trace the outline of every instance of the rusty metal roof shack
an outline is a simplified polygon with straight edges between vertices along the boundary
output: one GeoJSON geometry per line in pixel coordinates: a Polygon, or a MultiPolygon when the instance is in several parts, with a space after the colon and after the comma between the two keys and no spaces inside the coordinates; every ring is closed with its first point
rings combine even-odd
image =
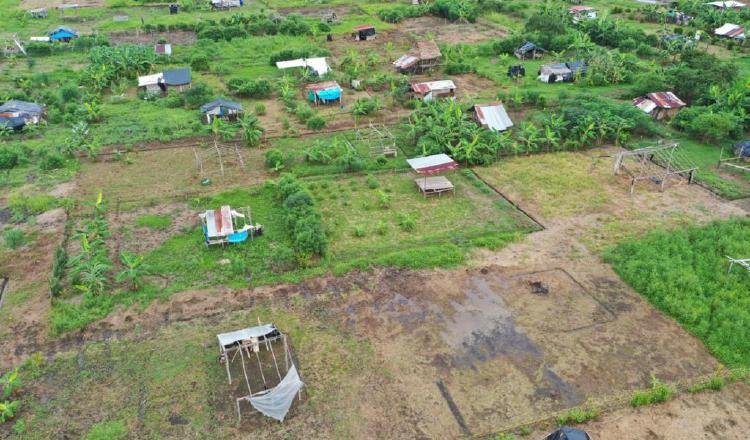
{"type": "Polygon", "coordinates": [[[681,108],[687,105],[672,92],[653,92],[641,97],[635,98],[633,104],[646,113],[651,115],[658,120],[673,117],[681,108]]]}

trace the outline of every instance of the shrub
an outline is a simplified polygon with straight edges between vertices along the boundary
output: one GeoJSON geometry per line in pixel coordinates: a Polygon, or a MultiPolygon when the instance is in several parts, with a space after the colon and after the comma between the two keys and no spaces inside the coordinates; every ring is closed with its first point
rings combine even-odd
{"type": "Polygon", "coordinates": [[[574,423],[579,424],[596,418],[599,414],[599,410],[596,408],[590,408],[588,409],[580,407],[575,407],[577,408],[573,408],[557,418],[558,424],[562,425],[566,425],[574,423]]]}
{"type": "Polygon", "coordinates": [[[128,431],[124,423],[120,421],[109,421],[105,422],[100,422],[92,426],[88,433],[84,436],[82,440],[121,440],[127,438],[128,434],[128,431]]]}
{"type": "Polygon", "coordinates": [[[196,54],[191,57],[190,64],[191,68],[196,71],[208,71],[210,67],[209,57],[204,54],[196,54]]]}
{"type": "Polygon", "coordinates": [[[355,102],[353,108],[353,113],[356,115],[366,115],[377,112],[381,107],[379,99],[376,97],[370,98],[364,97],[366,98],[358,98],[355,102]]]}
{"type": "Polygon", "coordinates": [[[309,129],[316,131],[318,131],[322,129],[326,126],[326,120],[322,117],[317,115],[312,117],[307,120],[306,125],[309,129]]]}
{"type": "Polygon", "coordinates": [[[366,178],[366,181],[368,188],[373,189],[377,189],[380,185],[378,181],[373,175],[369,174],[368,174],[366,178]]]}
{"type": "Polygon", "coordinates": [[[357,225],[353,227],[352,235],[357,238],[361,238],[365,236],[366,235],[364,227],[359,225],[357,225]]]}
{"type": "Polygon", "coordinates": [[[235,95],[245,97],[258,99],[270,97],[273,91],[273,86],[271,82],[263,79],[257,80],[245,80],[237,78],[234,78],[227,83],[228,90],[235,95]]]}
{"type": "Polygon", "coordinates": [[[197,82],[192,85],[192,87],[184,92],[185,103],[191,108],[197,108],[213,99],[213,92],[207,84],[203,82],[197,82]]]}
{"type": "Polygon", "coordinates": [[[39,168],[45,171],[48,171],[61,168],[65,165],[65,159],[63,155],[57,152],[49,151],[43,154],[39,163],[39,168]]]}
{"type": "Polygon", "coordinates": [[[265,154],[265,163],[267,167],[272,169],[275,171],[283,167],[284,161],[284,156],[280,149],[269,149],[265,154]]]}
{"type": "Polygon", "coordinates": [[[8,172],[17,166],[19,162],[19,156],[18,151],[9,147],[2,147],[0,150],[0,170],[8,172]]]}
{"type": "Polygon", "coordinates": [[[376,225],[375,227],[375,231],[377,235],[383,236],[387,234],[388,230],[388,226],[384,221],[380,220],[376,225]]]}
{"type": "Polygon", "coordinates": [[[632,394],[630,402],[631,406],[636,407],[658,403],[664,402],[670,399],[674,393],[674,389],[667,384],[661,382],[653,375],[651,382],[652,384],[650,389],[646,390],[637,391],[632,394]]]}
{"type": "Polygon", "coordinates": [[[254,107],[255,114],[259,116],[265,115],[266,113],[266,108],[264,104],[262,103],[256,103],[254,107]]]}
{"type": "Polygon", "coordinates": [[[24,232],[20,229],[9,229],[3,232],[4,245],[10,249],[16,249],[24,244],[26,240],[26,236],[24,232]]]}
{"type": "Polygon", "coordinates": [[[417,226],[416,220],[412,215],[406,214],[401,214],[398,219],[398,224],[403,231],[410,232],[416,229],[416,224],[417,226]]]}
{"type": "Polygon", "coordinates": [[[390,208],[391,200],[391,199],[390,195],[381,190],[382,191],[378,191],[378,203],[381,209],[386,209],[390,208]]]}

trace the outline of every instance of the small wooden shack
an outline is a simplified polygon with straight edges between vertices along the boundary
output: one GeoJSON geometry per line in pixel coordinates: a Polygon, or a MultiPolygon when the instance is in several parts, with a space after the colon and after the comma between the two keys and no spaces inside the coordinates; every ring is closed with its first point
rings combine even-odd
{"type": "Polygon", "coordinates": [[[423,41],[418,41],[414,50],[404,55],[392,63],[400,73],[422,73],[426,71],[440,66],[442,58],[441,52],[434,40],[425,40],[423,41]]]}
{"type": "Polygon", "coordinates": [[[376,31],[374,25],[363,25],[354,28],[353,31],[352,36],[355,41],[366,41],[374,39],[376,36],[376,31]]]}
{"type": "Polygon", "coordinates": [[[672,92],[654,92],[634,99],[633,104],[646,113],[651,115],[656,121],[661,120],[670,119],[678,113],[686,104],[672,92]]]}
{"type": "Polygon", "coordinates": [[[456,84],[451,80],[441,80],[435,81],[413,83],[411,85],[412,92],[415,98],[425,101],[429,101],[438,98],[448,98],[453,99],[455,96],[456,84]]]}

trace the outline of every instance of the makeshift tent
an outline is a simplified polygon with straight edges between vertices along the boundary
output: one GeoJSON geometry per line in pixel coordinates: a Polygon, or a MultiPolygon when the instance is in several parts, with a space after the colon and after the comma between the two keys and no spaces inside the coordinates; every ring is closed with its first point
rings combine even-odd
{"type": "Polygon", "coordinates": [[[314,74],[318,76],[322,76],[328,73],[330,69],[325,57],[320,57],[316,58],[303,58],[292,60],[275,62],[278,69],[297,68],[299,67],[308,69],[314,74]]]}
{"type": "Polygon", "coordinates": [[[218,209],[207,210],[199,215],[203,225],[203,229],[206,245],[240,243],[255,236],[262,234],[262,225],[257,225],[247,224],[250,220],[250,213],[248,208],[244,214],[232,209],[227,204],[218,209]],[[235,219],[242,219],[243,226],[235,225],[235,219]]]}
{"type": "Polygon", "coordinates": [[[281,333],[273,324],[266,324],[217,335],[220,347],[220,359],[224,363],[230,384],[232,383],[231,364],[235,362],[238,354],[248,394],[237,398],[236,403],[239,418],[241,418],[241,410],[240,403],[244,401],[248,402],[257,410],[267,416],[280,421],[284,420],[296,396],[301,399],[301,390],[304,385],[294,364],[285,334],[281,333]],[[261,359],[261,352],[265,348],[266,357],[270,354],[278,381],[270,377],[266,377],[261,359]],[[248,366],[245,361],[246,356],[249,363],[252,356],[252,352],[256,358],[258,366],[256,375],[252,377],[248,374],[248,366]],[[282,344],[284,377],[274,349],[274,345],[282,344]],[[262,382],[263,389],[253,393],[251,386],[251,380],[257,381],[259,375],[262,382]]]}
{"type": "Polygon", "coordinates": [[[15,131],[21,131],[26,124],[23,118],[17,117],[4,117],[0,116],[0,129],[3,129],[15,131]]]}
{"type": "Polygon", "coordinates": [[[218,99],[201,106],[200,110],[205,116],[205,121],[210,124],[216,117],[229,120],[236,120],[240,114],[244,112],[242,105],[236,102],[223,99],[218,99]]]}
{"type": "Polygon", "coordinates": [[[354,27],[352,35],[355,41],[365,41],[369,40],[374,39],[376,35],[376,31],[374,26],[370,25],[364,25],[362,26],[354,27]]]}
{"type": "Polygon", "coordinates": [[[481,126],[490,130],[498,132],[504,131],[512,127],[513,123],[507,113],[502,103],[494,103],[490,104],[478,104],[473,107],[475,118],[481,126]]]}
{"type": "Polygon", "coordinates": [[[415,179],[415,183],[424,196],[437,194],[439,197],[443,192],[455,191],[454,185],[444,176],[426,177],[429,175],[458,168],[458,164],[446,154],[436,154],[436,155],[407,159],[407,163],[419,174],[425,175],[425,178],[415,179]]]}
{"type": "Polygon", "coordinates": [[[706,3],[708,5],[717,8],[722,9],[743,8],[747,6],[743,3],[732,0],[725,1],[717,1],[706,3]]]}
{"type": "Polygon", "coordinates": [[[534,59],[541,58],[546,51],[542,48],[531,42],[526,41],[524,44],[514,51],[514,55],[521,59],[534,59]]]}
{"type": "Polygon", "coordinates": [[[544,440],[591,440],[591,438],[585,431],[564,426],[549,434],[544,440]]]}
{"type": "Polygon", "coordinates": [[[8,118],[9,117],[15,117],[22,118],[25,123],[37,124],[42,118],[43,114],[43,109],[41,105],[30,102],[15,100],[11,100],[0,106],[0,116],[8,118]]]}
{"type": "Polygon", "coordinates": [[[541,65],[538,79],[543,82],[548,83],[561,82],[566,80],[566,78],[570,78],[572,73],[571,71],[565,63],[555,63],[551,64],[541,65]]]}
{"type": "Polygon", "coordinates": [[[50,41],[68,42],[72,39],[78,37],[78,33],[70,28],[60,27],[56,29],[49,32],[48,35],[50,41]]]}
{"type": "Polygon", "coordinates": [[[507,74],[510,78],[517,79],[515,78],[525,77],[526,71],[525,72],[525,67],[522,65],[510,65],[508,68],[507,74]]]}
{"type": "Polygon", "coordinates": [[[309,101],[318,104],[325,104],[337,101],[341,104],[343,90],[336,81],[326,81],[324,82],[306,85],[307,95],[309,101]]]}
{"type": "Polygon", "coordinates": [[[734,150],[737,155],[744,158],[750,158],[750,140],[745,140],[734,144],[734,150]]]}
{"type": "Polygon", "coordinates": [[[156,73],[158,74],[147,75],[138,77],[138,87],[142,89],[148,93],[160,93],[166,91],[166,85],[164,82],[164,77],[163,73],[156,73]]]}

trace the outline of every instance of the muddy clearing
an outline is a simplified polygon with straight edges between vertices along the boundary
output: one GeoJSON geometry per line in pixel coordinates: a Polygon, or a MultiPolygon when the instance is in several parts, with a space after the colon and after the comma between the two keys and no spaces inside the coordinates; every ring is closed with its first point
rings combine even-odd
{"type": "Polygon", "coordinates": [[[461,23],[451,22],[437,17],[429,16],[404,19],[398,26],[398,34],[403,34],[415,37],[423,37],[429,33],[433,35],[436,42],[448,44],[473,43],[482,42],[494,38],[501,38],[508,35],[508,31],[488,22],[481,20],[474,24],[468,23],[461,23]]]}

